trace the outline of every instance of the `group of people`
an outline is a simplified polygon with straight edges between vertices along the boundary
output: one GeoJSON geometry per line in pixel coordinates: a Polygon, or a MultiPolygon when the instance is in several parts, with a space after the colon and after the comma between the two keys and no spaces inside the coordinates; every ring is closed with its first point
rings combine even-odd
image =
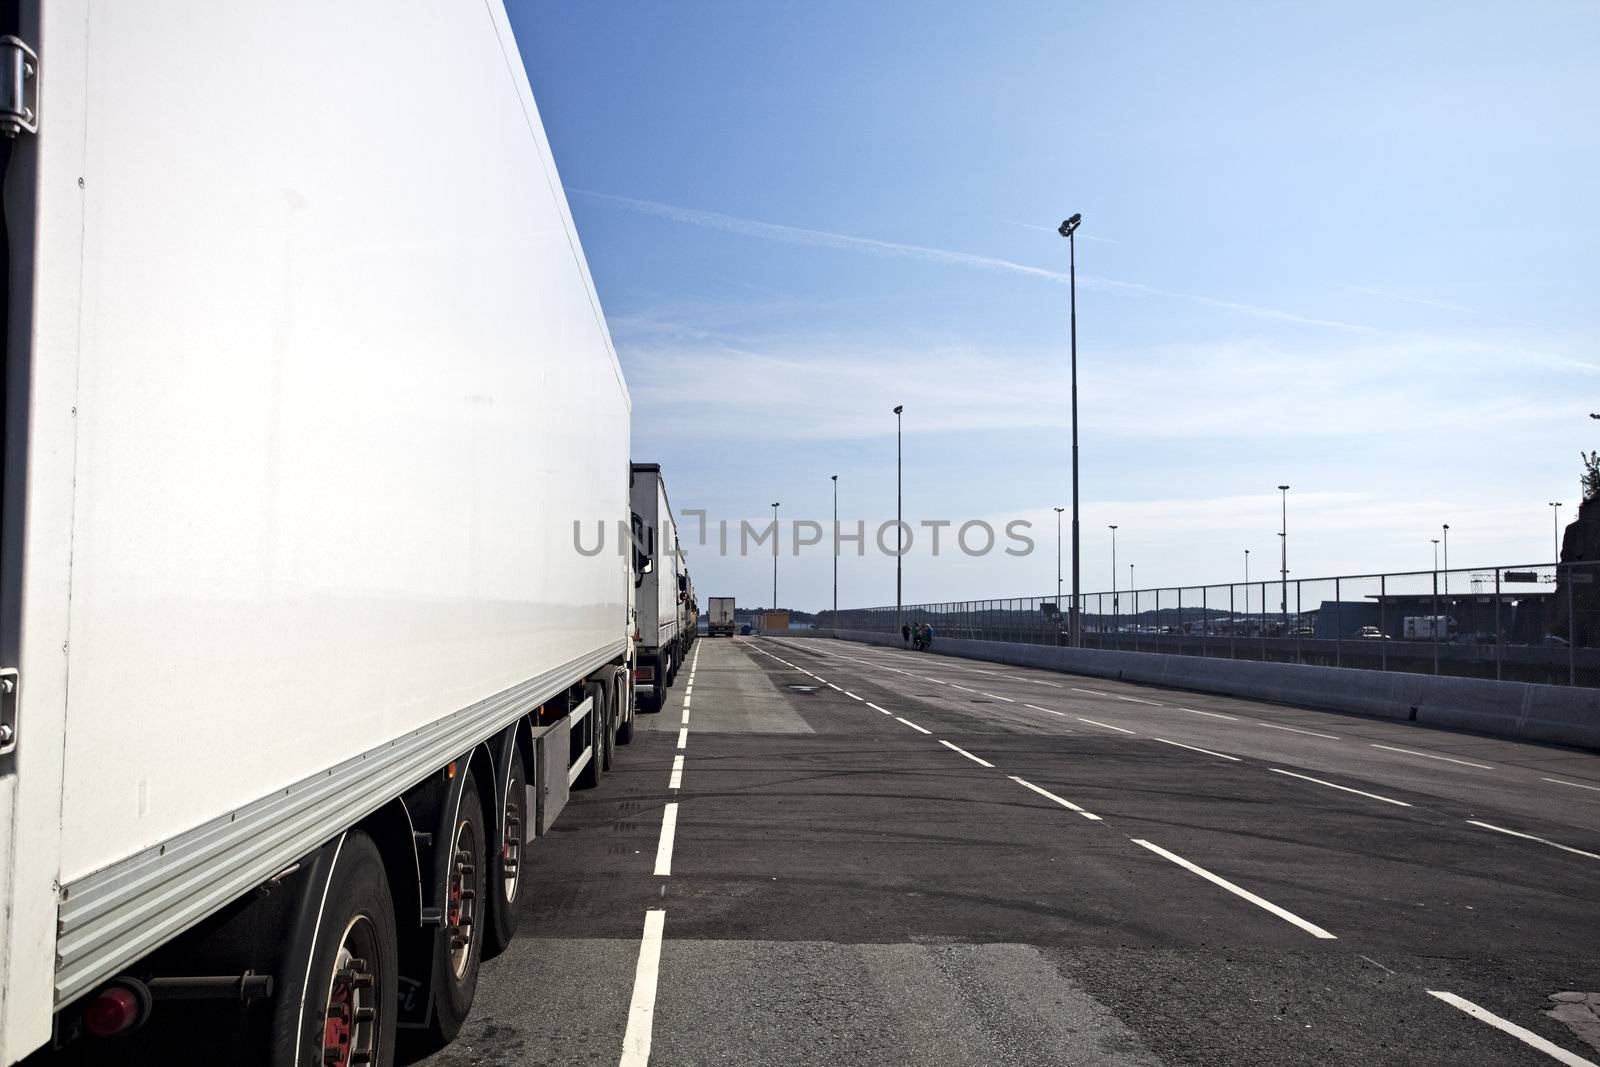
{"type": "Polygon", "coordinates": [[[906,645],[920,651],[924,651],[931,647],[934,636],[933,628],[925,622],[910,624],[902,624],[902,637],[906,645]]]}

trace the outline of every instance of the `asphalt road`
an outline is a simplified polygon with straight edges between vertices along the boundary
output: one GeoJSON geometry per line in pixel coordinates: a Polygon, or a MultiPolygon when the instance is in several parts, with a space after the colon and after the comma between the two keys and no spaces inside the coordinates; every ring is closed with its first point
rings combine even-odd
{"type": "Polygon", "coordinates": [[[1600,989],[1600,755],[1349,717],[820,639],[702,639],[660,714],[647,717],[599,790],[577,795],[551,835],[539,843],[521,932],[509,951],[484,966],[478,1001],[460,1039],[427,1064],[1294,1064],[1548,1065],[1600,1062],[1600,1031],[1586,995],[1600,989]]]}

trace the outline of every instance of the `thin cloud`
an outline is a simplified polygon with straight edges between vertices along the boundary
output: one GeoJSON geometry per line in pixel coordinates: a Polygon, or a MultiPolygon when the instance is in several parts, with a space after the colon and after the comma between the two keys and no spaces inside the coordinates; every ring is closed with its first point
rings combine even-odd
{"type": "MultiPolygon", "coordinates": [[[[994,257],[759,221],[702,210],[588,190],[572,188],[568,192],[594,201],[683,223],[761,239],[808,246],[860,251],[877,255],[912,259],[935,264],[1017,274],[1064,284],[1069,280],[1068,274],[994,257]]],[[[1077,282],[1091,288],[1123,291],[1183,300],[1246,315],[1296,324],[1351,332],[1374,333],[1370,327],[1303,316],[1293,312],[1155,288],[1143,284],[1080,274],[1077,282]]]]}
{"type": "MultiPolygon", "coordinates": [[[[1006,219],[998,220],[1017,227],[1055,235],[1059,232],[1057,228],[1044,226],[1006,219]]],[[[1121,242],[1102,236],[1079,232],[1077,236],[1090,241],[1112,244],[1120,244],[1121,242]]]]}
{"type": "Polygon", "coordinates": [[[1389,299],[1479,316],[1484,316],[1484,312],[1456,305],[1359,286],[1342,283],[1334,283],[1336,287],[1356,292],[1382,297],[1389,299]]]}

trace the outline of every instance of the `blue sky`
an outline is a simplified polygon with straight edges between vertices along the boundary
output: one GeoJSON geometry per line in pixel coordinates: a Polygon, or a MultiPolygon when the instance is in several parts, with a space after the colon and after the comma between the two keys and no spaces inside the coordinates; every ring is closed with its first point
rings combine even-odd
{"type": "MultiPolygon", "coordinates": [[[[1054,505],[1069,503],[1066,243],[1052,231],[1066,214],[1084,214],[1078,245],[1081,483],[1084,589],[1109,586],[1109,523],[1118,523],[1119,586],[1135,561],[1139,586],[1236,580],[1246,547],[1257,561],[1278,555],[1278,483],[1290,482],[1290,577],[1429,567],[1439,524],[1450,522],[1453,566],[1549,560],[1552,500],[1575,512],[1580,449],[1598,446],[1600,241],[1594,219],[1600,160],[1600,9],[1591,4],[577,3],[512,1],[507,5],[635,403],[634,458],[662,463],[675,507],[739,519],[831,517],[831,473],[840,475],[840,518],[875,525],[894,516],[894,404],[905,404],[905,518],[1034,522],[1039,549],[1029,557],[929,555],[921,537],[905,560],[906,601],[1052,593],[1056,579],[1054,505]]],[[[770,602],[771,562],[688,546],[699,593],[770,602]]],[[[779,602],[813,610],[829,603],[832,559],[825,546],[793,555],[784,545],[779,602]]],[[[872,552],[840,561],[840,606],[893,603],[894,561],[872,552]]]]}

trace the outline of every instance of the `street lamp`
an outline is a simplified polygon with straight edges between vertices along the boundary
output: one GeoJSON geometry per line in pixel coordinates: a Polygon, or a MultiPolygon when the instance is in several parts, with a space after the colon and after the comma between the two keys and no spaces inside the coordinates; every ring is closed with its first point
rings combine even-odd
{"type": "Polygon", "coordinates": [[[1057,505],[1054,509],[1057,515],[1058,522],[1057,585],[1057,595],[1056,600],[1058,609],[1062,590],[1062,515],[1064,508],[1057,505]]]}
{"type": "Polygon", "coordinates": [[[837,627],[838,623],[837,615],[838,611],[837,601],[838,571],[838,530],[838,475],[834,474],[830,476],[833,483],[833,600],[832,626],[837,627]]]}
{"type": "Polygon", "coordinates": [[[1439,562],[1438,547],[1440,543],[1440,539],[1430,539],[1433,546],[1434,557],[1433,562],[1433,568],[1435,581],[1437,581],[1439,562]]]}
{"type": "Polygon", "coordinates": [[[1559,511],[1562,505],[1560,502],[1549,502],[1549,506],[1553,508],[1553,539],[1554,561],[1559,563],[1560,553],[1560,540],[1559,511]]]}
{"type": "Polygon", "coordinates": [[[1078,446],[1077,381],[1075,286],[1075,233],[1081,222],[1081,214],[1075,214],[1061,223],[1058,233],[1069,240],[1069,274],[1071,349],[1071,423],[1072,445],[1072,564],[1073,596],[1069,631],[1071,646],[1081,646],[1081,639],[1078,602],[1080,593],[1078,446]]]}
{"type": "Polygon", "coordinates": [[[1285,626],[1287,622],[1287,551],[1286,496],[1290,486],[1285,484],[1277,486],[1282,495],[1281,555],[1281,611],[1285,626]]]}
{"type": "Polygon", "coordinates": [[[1448,553],[1448,532],[1450,528],[1448,523],[1442,524],[1443,538],[1444,582],[1444,593],[1448,597],[1448,580],[1449,576],[1448,553]]]}
{"type": "Polygon", "coordinates": [[[1116,548],[1115,535],[1119,525],[1112,524],[1108,527],[1111,532],[1111,564],[1113,604],[1113,616],[1117,615],[1119,602],[1117,595],[1117,581],[1116,548]]]}
{"type": "Polygon", "coordinates": [[[779,547],[779,536],[778,513],[780,502],[774,502],[771,506],[774,512],[773,534],[774,532],[773,567],[772,610],[777,612],[777,578],[779,547]]]}
{"type": "Polygon", "coordinates": [[[904,526],[902,518],[903,498],[901,433],[903,405],[897,405],[892,409],[897,418],[896,430],[897,452],[897,543],[896,566],[896,626],[900,626],[902,619],[902,573],[904,526]]]}

